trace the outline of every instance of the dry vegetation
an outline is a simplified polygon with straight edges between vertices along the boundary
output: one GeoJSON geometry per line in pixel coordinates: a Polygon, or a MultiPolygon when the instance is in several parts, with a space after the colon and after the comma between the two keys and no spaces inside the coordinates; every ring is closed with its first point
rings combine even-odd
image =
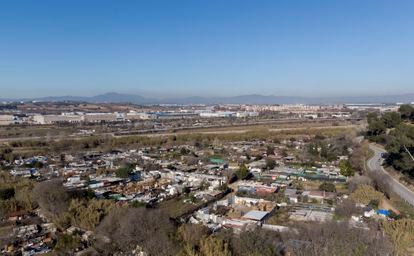
{"type": "Polygon", "coordinates": [[[353,228],[343,223],[335,222],[328,222],[326,223],[315,223],[301,224],[296,228],[296,232],[292,232],[285,235],[285,240],[291,241],[290,245],[295,256],[320,256],[343,255],[393,255],[393,245],[386,236],[382,235],[382,231],[353,228]]]}
{"type": "Polygon", "coordinates": [[[350,195],[351,200],[352,199],[357,203],[368,205],[371,201],[376,200],[374,201],[380,202],[383,197],[382,193],[376,190],[372,186],[368,185],[359,185],[357,189],[350,195]]]}
{"type": "Polygon", "coordinates": [[[397,255],[412,255],[414,247],[414,220],[410,219],[402,219],[396,220],[391,222],[387,221],[382,222],[382,227],[385,232],[390,238],[393,242],[397,255]]]}
{"type": "Polygon", "coordinates": [[[107,151],[118,148],[133,148],[149,146],[162,146],[188,144],[193,145],[210,145],[215,141],[225,142],[238,141],[252,141],[257,140],[278,141],[295,137],[301,138],[318,134],[326,137],[346,134],[351,132],[354,128],[344,128],[332,127],[321,129],[303,129],[276,131],[270,131],[266,129],[258,129],[239,134],[226,133],[224,134],[207,134],[197,133],[181,134],[161,136],[127,136],[123,137],[97,136],[72,139],[66,139],[50,141],[46,140],[25,140],[5,142],[0,145],[0,158],[16,159],[20,156],[26,157],[50,152],[61,153],[70,153],[94,150],[107,151]]]}

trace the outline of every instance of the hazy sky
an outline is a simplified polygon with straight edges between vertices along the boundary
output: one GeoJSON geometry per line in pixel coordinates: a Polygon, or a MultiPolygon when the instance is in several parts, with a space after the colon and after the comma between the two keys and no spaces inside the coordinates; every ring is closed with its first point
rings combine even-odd
{"type": "Polygon", "coordinates": [[[0,2],[0,98],[60,95],[83,95],[88,96],[112,91],[153,96],[205,96],[249,94],[315,96],[366,95],[397,94],[414,92],[414,1],[350,0],[293,0],[280,1],[248,0],[193,0],[139,1],[75,0],[59,1],[55,0],[25,1],[14,0],[0,2]]]}

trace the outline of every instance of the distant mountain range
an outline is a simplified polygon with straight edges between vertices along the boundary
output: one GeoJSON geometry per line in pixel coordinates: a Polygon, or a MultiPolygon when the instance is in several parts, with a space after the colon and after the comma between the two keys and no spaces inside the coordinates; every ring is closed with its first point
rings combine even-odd
{"type": "Polygon", "coordinates": [[[77,102],[102,103],[128,103],[144,105],[155,104],[331,104],[354,103],[398,103],[396,102],[409,103],[414,102],[414,93],[399,95],[375,96],[343,97],[304,97],[264,95],[253,94],[251,95],[244,95],[229,97],[192,97],[172,98],[160,99],[143,97],[139,95],[112,92],[90,97],[72,96],[62,96],[34,98],[10,99],[0,99],[1,102],[27,102],[31,101],[54,102],[72,101],[77,102]]]}

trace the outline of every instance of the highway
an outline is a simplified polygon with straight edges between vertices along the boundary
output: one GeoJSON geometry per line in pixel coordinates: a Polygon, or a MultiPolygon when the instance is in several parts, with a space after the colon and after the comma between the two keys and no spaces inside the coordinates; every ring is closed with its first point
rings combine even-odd
{"type": "Polygon", "coordinates": [[[373,144],[370,144],[370,149],[374,152],[374,156],[367,161],[367,165],[370,170],[376,172],[382,172],[386,174],[389,178],[391,187],[394,193],[398,195],[404,200],[411,205],[414,206],[414,192],[413,192],[407,188],[396,179],[391,176],[382,166],[384,160],[381,155],[382,153],[386,153],[387,152],[383,149],[373,144]]]}

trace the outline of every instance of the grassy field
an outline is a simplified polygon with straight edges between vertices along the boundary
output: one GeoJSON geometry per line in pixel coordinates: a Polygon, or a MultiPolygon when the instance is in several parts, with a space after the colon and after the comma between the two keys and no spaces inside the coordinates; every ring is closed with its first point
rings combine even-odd
{"type": "Polygon", "coordinates": [[[180,198],[176,198],[169,200],[161,202],[158,206],[158,208],[163,210],[172,218],[176,218],[184,214],[197,208],[198,206],[197,204],[187,203],[184,202],[182,198],[178,197],[180,198]]]}
{"type": "Polygon", "coordinates": [[[8,226],[4,226],[0,227],[0,242],[2,238],[6,238],[11,234],[12,234],[13,229],[13,225],[6,225],[8,226]]]}

